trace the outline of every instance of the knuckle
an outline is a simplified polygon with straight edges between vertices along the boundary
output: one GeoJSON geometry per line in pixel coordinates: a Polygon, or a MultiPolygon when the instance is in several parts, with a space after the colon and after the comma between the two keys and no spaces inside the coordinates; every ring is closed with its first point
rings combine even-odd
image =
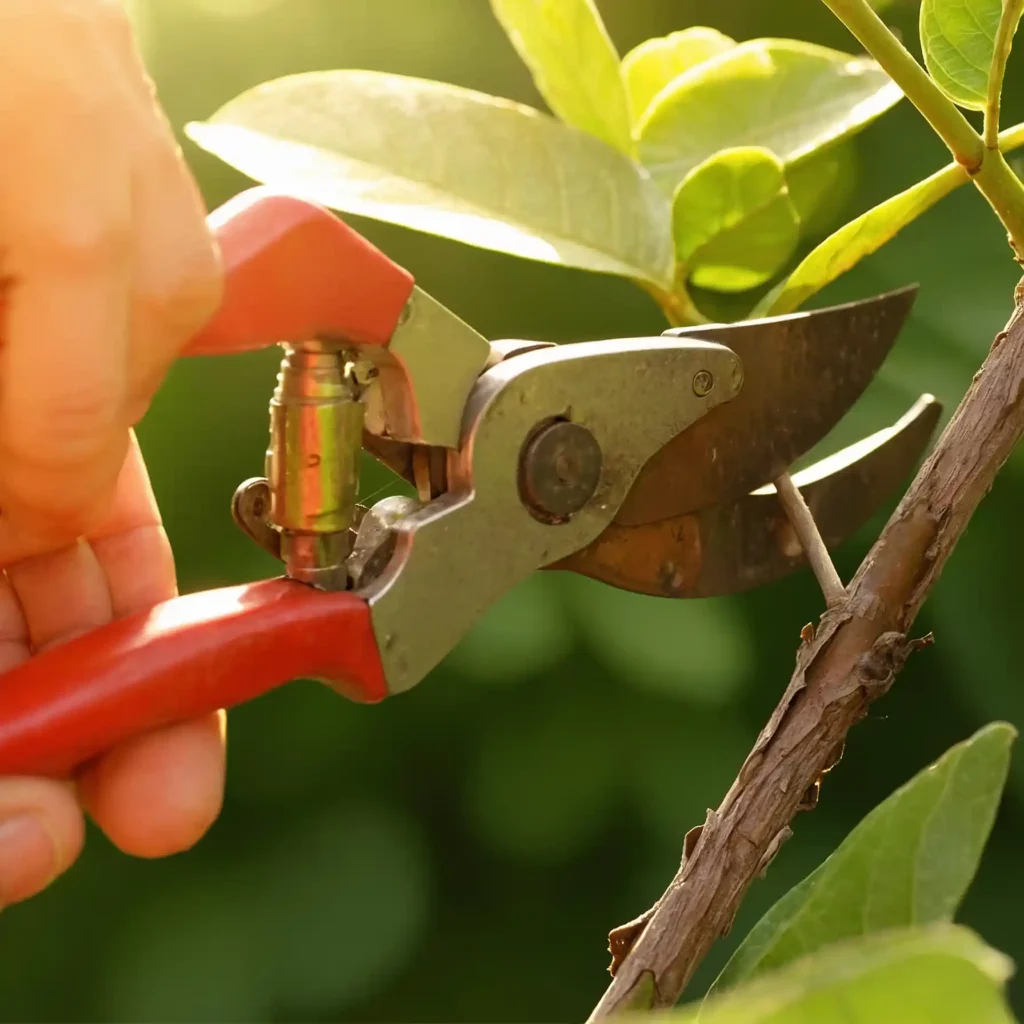
{"type": "Polygon", "coordinates": [[[3,446],[3,468],[0,474],[0,495],[4,516],[21,522],[32,534],[49,542],[50,546],[85,534],[94,529],[106,514],[113,497],[124,456],[126,443],[108,435],[104,444],[79,449],[74,459],[65,450],[57,455],[46,448],[30,447],[26,449],[3,446]]]}
{"type": "Polygon", "coordinates": [[[191,333],[201,327],[216,310],[221,301],[223,290],[222,270],[216,251],[208,236],[204,236],[183,256],[171,262],[159,277],[137,293],[136,299],[145,315],[154,319],[166,329],[182,336],[182,341],[191,333]]]}
{"type": "Polygon", "coordinates": [[[11,432],[8,447],[14,449],[16,456],[28,461],[55,466],[87,463],[95,459],[108,446],[117,428],[121,410],[112,388],[103,380],[94,384],[86,383],[50,395],[45,402],[36,402],[29,414],[21,416],[16,430],[11,432]]]}
{"type": "Polygon", "coordinates": [[[89,216],[87,210],[84,215],[63,217],[59,223],[44,222],[28,235],[25,245],[32,249],[41,263],[56,271],[74,275],[96,272],[125,260],[130,252],[132,244],[132,234],[129,222],[118,219],[99,219],[89,216]]]}

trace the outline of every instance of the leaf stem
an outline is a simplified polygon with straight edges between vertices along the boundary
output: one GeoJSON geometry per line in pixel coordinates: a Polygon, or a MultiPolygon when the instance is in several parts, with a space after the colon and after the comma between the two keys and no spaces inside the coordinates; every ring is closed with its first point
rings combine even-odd
{"type": "Polygon", "coordinates": [[[984,156],[984,145],[980,137],[963,114],[941,90],[918,62],[889,29],[866,0],[822,0],[861,43],[903,91],[907,97],[926,119],[950,150],[956,160],[970,173],[975,173],[981,166],[984,156]]]}
{"type": "Polygon", "coordinates": [[[648,282],[641,280],[637,281],[652,297],[659,306],[668,323],[673,327],[681,327],[705,324],[710,322],[697,307],[683,284],[678,285],[671,291],[666,291],[648,282]]]}
{"type": "Polygon", "coordinates": [[[1024,10],[1024,0],[1004,0],[1000,21],[994,43],[993,55],[990,70],[986,105],[984,113],[984,124],[983,137],[986,148],[990,150],[998,148],[998,137],[1001,94],[1006,66],[1017,25],[1024,10]]]}

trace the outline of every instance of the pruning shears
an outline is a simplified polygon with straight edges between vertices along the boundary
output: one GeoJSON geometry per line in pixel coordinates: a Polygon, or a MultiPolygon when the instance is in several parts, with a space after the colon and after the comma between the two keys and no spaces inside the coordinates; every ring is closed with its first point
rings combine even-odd
{"type": "MultiPolygon", "coordinates": [[[[490,342],[416,285],[412,277],[327,209],[256,187],[211,214],[226,270],[225,300],[187,354],[283,347],[264,476],[244,482],[233,497],[237,525],[285,564],[281,578],[183,596],[68,641],[0,676],[0,773],[66,774],[116,743],[139,733],[243,702],[298,677],[320,678],[354,701],[376,702],[415,686],[447,655],[484,611],[513,586],[538,569],[571,570],[627,590],[676,599],[726,594],[767,583],[804,564],[803,551],[770,483],[827,434],[859,397],[885,358],[912,306],[913,288],[830,309],[747,322],[671,330],[660,336],[554,344],[525,340],[490,342]],[[367,509],[356,502],[361,449],[414,485],[417,497],[389,497],[367,509]]],[[[925,395],[899,422],[793,477],[830,546],[851,535],[910,471],[926,447],[941,410],[925,395]]]]}

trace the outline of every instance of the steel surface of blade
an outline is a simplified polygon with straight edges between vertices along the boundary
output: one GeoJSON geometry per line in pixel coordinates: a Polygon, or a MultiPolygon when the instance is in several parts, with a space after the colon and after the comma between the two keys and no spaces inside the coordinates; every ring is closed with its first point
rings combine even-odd
{"type": "MultiPolygon", "coordinates": [[[[806,564],[801,547],[771,484],[737,500],[650,524],[627,526],[614,523],[586,548],[547,568],[570,570],[626,590],[667,597],[707,597],[744,591],[773,581],[806,564]]],[[[926,394],[896,425],[876,433],[793,476],[807,502],[828,547],[838,544],[862,526],[913,469],[928,444],[941,412],[939,402],[926,394]]]]}
{"type": "Polygon", "coordinates": [[[614,520],[625,525],[650,523],[738,498],[779,475],[829,433],[865,390],[890,350],[912,306],[917,287],[911,287],[866,300],[820,310],[755,321],[672,330],[668,335],[711,340],[728,346],[740,356],[744,369],[744,387],[735,399],[716,408],[661,449],[644,467],[614,520]]]}

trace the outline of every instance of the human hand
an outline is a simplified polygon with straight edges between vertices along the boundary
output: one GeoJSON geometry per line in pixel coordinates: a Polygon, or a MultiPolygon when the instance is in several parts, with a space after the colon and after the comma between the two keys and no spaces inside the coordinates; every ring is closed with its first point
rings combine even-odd
{"type": "MultiPolygon", "coordinates": [[[[173,560],[131,427],[140,419],[176,355],[218,305],[221,285],[217,253],[205,221],[203,204],[145,74],[126,15],[117,0],[2,0],[0,8],[0,293],[0,611],[0,671],[63,639],[175,595],[173,560]]],[[[204,833],[219,811],[224,771],[223,716],[214,716],[125,743],[88,768],[72,783],[10,778],[0,780],[0,906],[35,893],[73,861],[82,844],[84,807],[118,846],[139,856],[160,856],[189,847],[204,833]]]]}

